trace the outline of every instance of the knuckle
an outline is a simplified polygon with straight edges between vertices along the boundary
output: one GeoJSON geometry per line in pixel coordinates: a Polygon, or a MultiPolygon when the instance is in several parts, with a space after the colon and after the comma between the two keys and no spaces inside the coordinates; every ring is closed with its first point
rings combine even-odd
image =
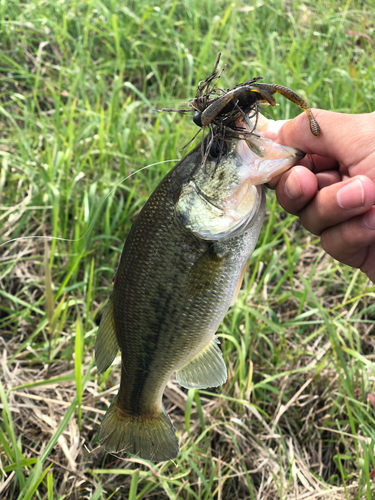
{"type": "Polygon", "coordinates": [[[338,242],[337,234],[335,238],[336,231],[332,230],[332,227],[322,231],[320,235],[320,242],[322,247],[324,251],[336,259],[338,254],[340,254],[340,250],[343,246],[339,240],[338,242]]]}
{"type": "Polygon", "coordinates": [[[355,241],[353,238],[354,237],[352,225],[346,222],[339,224],[338,226],[340,230],[340,239],[344,248],[347,248],[353,245],[353,243],[359,243],[358,238],[358,233],[355,241]]]}
{"type": "Polygon", "coordinates": [[[321,238],[321,245],[324,250],[335,258],[340,255],[343,257],[347,257],[353,253],[358,249],[358,239],[355,241],[353,233],[350,223],[344,222],[323,230],[320,236],[321,238]]]}
{"type": "Polygon", "coordinates": [[[314,235],[320,236],[324,228],[324,224],[322,223],[322,219],[320,215],[313,206],[309,205],[298,214],[300,219],[303,226],[314,235]]]}

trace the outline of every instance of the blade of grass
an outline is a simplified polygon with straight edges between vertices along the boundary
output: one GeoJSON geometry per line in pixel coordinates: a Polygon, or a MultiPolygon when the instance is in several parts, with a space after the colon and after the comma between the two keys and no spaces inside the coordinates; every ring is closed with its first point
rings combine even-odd
{"type": "Polygon", "coordinates": [[[129,500],[136,500],[138,486],[139,476],[139,469],[137,469],[133,471],[130,488],[129,495],[129,500]]]}
{"type": "Polygon", "coordinates": [[[81,432],[82,408],[81,409],[82,402],[82,369],[83,347],[83,339],[79,314],[77,311],[76,331],[75,342],[75,378],[77,395],[78,403],[78,427],[81,432]]]}
{"type": "MultiPolygon", "coordinates": [[[[4,425],[9,439],[12,445],[12,449],[9,447],[7,447],[10,460],[15,462],[16,466],[16,484],[18,483],[20,489],[23,490],[25,483],[25,477],[22,471],[21,464],[21,455],[17,445],[17,439],[14,427],[11,413],[9,408],[7,398],[0,378],[0,399],[2,403],[3,407],[2,414],[4,425]]],[[[6,441],[6,436],[1,432],[1,440],[4,444],[6,441]]]]}

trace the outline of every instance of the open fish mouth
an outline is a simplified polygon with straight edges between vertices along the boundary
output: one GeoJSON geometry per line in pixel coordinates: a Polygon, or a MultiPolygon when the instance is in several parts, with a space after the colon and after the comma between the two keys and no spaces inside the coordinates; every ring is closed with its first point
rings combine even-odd
{"type": "Polygon", "coordinates": [[[289,169],[304,157],[304,153],[291,147],[278,144],[262,135],[258,129],[264,126],[267,119],[259,114],[256,129],[249,120],[242,120],[236,123],[236,132],[222,138],[226,143],[225,152],[217,163],[209,157],[207,161],[182,189],[176,208],[176,214],[184,221],[184,225],[199,237],[208,240],[219,240],[235,236],[251,227],[252,222],[259,209],[261,199],[262,185],[289,169]]]}
{"type": "Polygon", "coordinates": [[[281,174],[287,170],[293,165],[304,157],[305,153],[289,146],[281,145],[267,138],[259,131],[265,124],[268,120],[258,112],[257,126],[252,133],[249,124],[244,121],[238,122],[239,127],[243,128],[246,134],[243,139],[238,141],[236,148],[237,153],[240,157],[243,164],[244,171],[248,172],[248,181],[255,185],[265,184],[275,177],[281,174]]]}

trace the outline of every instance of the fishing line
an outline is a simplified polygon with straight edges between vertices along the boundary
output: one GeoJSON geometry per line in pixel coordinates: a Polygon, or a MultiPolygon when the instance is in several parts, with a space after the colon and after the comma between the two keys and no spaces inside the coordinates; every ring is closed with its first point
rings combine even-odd
{"type": "Polygon", "coordinates": [[[91,228],[95,221],[95,217],[100,211],[103,205],[110,195],[116,190],[118,186],[131,177],[136,174],[147,168],[157,165],[169,162],[179,162],[181,159],[170,159],[150,164],[139,169],[124,178],[115,185],[112,189],[104,198],[100,203],[99,206],[94,214],[90,223],[86,231],[80,238],[76,239],[69,239],[57,237],[49,236],[42,236],[38,235],[30,236],[19,237],[12,239],[0,244],[0,248],[3,246],[15,241],[30,239],[38,239],[54,240],[72,242],[77,242],[83,239],[87,234],[91,228]]]}

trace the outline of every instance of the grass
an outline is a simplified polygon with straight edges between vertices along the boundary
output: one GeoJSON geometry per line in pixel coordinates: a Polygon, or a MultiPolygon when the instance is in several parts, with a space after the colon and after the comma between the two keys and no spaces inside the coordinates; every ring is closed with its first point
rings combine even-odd
{"type": "MultiPolygon", "coordinates": [[[[295,218],[284,213],[270,191],[268,195],[268,215],[236,305],[228,313],[219,331],[229,375],[227,383],[215,391],[185,391],[172,379],[165,390],[165,404],[178,431],[181,453],[176,461],[157,465],[132,457],[107,455],[97,446],[100,421],[119,386],[118,360],[103,376],[97,373],[93,359],[95,336],[126,235],[144,202],[173,163],[162,163],[137,173],[119,185],[120,180],[148,164],[180,158],[180,149],[196,131],[190,118],[153,111],[162,107],[180,107],[194,95],[197,82],[209,75],[218,50],[227,66],[221,85],[229,87],[262,73],[266,82],[285,84],[300,93],[313,106],[349,113],[365,113],[375,110],[374,46],[375,40],[374,7],[371,2],[320,0],[305,3],[276,0],[250,3],[188,0],[159,2],[4,0],[0,1],[0,317],[1,346],[0,497],[6,499],[146,498],[195,499],[370,499],[375,496],[374,476],[375,412],[371,399],[375,383],[374,354],[375,287],[359,272],[334,262],[321,250],[318,240],[303,230],[295,218]],[[52,240],[18,238],[27,236],[55,236],[52,240]]],[[[275,118],[290,118],[299,112],[293,104],[279,98],[280,106],[271,110],[275,118]]]]}

